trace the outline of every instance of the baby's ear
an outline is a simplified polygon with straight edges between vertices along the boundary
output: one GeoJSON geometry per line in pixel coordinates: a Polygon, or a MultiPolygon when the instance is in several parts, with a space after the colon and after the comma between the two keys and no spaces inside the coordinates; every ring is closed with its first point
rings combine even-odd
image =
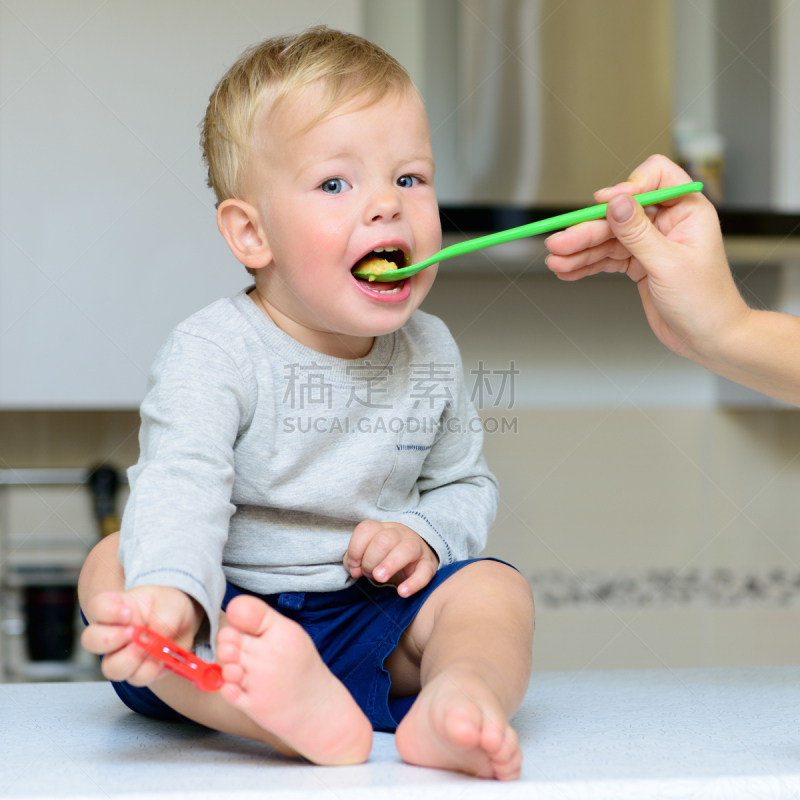
{"type": "Polygon", "coordinates": [[[257,269],[266,266],[272,261],[272,253],[263,228],[258,210],[250,204],[235,198],[229,198],[219,204],[217,211],[217,221],[219,229],[234,255],[246,268],[257,269]]]}

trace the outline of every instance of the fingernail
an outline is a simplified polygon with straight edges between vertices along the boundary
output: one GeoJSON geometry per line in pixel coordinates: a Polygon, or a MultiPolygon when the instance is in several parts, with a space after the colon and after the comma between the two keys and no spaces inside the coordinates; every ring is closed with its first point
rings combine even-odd
{"type": "Polygon", "coordinates": [[[598,190],[596,190],[595,194],[598,194],[607,191],[613,187],[605,187],[598,190]]]}
{"type": "Polygon", "coordinates": [[[131,613],[130,609],[127,607],[123,607],[121,611],[121,615],[124,622],[128,622],[130,621],[131,613]]]}
{"type": "Polygon", "coordinates": [[[627,221],[633,216],[634,210],[633,202],[627,194],[616,195],[609,203],[608,206],[612,216],[617,222],[623,223],[627,221]]]}
{"type": "Polygon", "coordinates": [[[386,570],[384,569],[379,569],[374,572],[375,577],[379,578],[381,579],[386,577],[386,570]]]}

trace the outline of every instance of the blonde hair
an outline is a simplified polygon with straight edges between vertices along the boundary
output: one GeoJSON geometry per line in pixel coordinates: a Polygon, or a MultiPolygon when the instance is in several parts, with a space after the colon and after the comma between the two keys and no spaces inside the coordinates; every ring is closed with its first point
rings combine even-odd
{"type": "Polygon", "coordinates": [[[391,92],[416,89],[405,69],[385,51],[362,37],[317,25],[299,34],[271,38],[246,50],[228,70],[213,91],[202,125],[201,142],[204,160],[208,168],[208,185],[215,193],[218,203],[231,197],[241,198],[241,177],[247,161],[253,125],[257,114],[267,99],[271,113],[288,99],[295,99],[312,86],[321,85],[327,92],[319,113],[306,128],[312,127],[332,112],[359,96],[364,97],[363,108],[378,102],[391,92]]]}

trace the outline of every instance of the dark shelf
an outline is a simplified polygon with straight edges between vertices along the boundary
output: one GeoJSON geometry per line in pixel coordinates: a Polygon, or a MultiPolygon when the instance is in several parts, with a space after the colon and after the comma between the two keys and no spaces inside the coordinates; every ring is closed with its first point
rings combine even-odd
{"type": "MultiPolygon", "coordinates": [[[[558,208],[499,206],[442,206],[439,211],[443,232],[469,234],[490,233],[531,223],[574,210],[566,207],[558,208]]],[[[729,209],[721,208],[718,212],[723,235],[729,236],[776,237],[800,237],[800,214],[787,214],[758,210],[729,209]]]]}

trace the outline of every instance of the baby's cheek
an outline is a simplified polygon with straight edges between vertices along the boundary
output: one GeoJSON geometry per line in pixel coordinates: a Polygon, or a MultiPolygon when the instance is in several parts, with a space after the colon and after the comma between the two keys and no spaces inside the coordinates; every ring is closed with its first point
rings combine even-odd
{"type": "Polygon", "coordinates": [[[308,231],[305,237],[305,248],[310,254],[307,263],[319,271],[340,266],[346,251],[347,243],[342,233],[341,228],[320,226],[308,231]]]}
{"type": "Polygon", "coordinates": [[[432,191],[429,195],[420,199],[415,205],[412,212],[414,219],[415,236],[417,240],[417,245],[420,252],[426,251],[431,255],[441,249],[442,235],[439,211],[435,196],[432,191]]]}

